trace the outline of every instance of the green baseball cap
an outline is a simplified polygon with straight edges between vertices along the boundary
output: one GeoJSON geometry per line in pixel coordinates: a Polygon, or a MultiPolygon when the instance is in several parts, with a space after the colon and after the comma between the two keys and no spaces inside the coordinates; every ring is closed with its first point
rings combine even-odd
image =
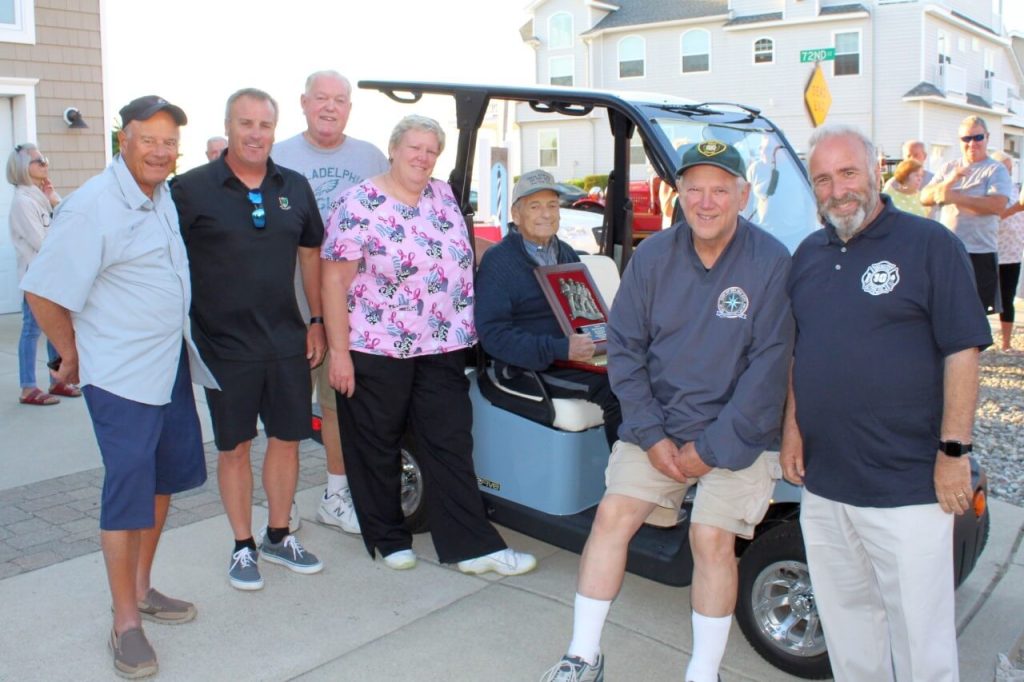
{"type": "Polygon", "coordinates": [[[688,168],[699,165],[711,165],[722,169],[740,178],[746,178],[746,169],[745,164],[739,152],[731,145],[718,140],[707,140],[692,146],[684,152],[679,170],[677,172],[677,177],[683,173],[688,168]]]}

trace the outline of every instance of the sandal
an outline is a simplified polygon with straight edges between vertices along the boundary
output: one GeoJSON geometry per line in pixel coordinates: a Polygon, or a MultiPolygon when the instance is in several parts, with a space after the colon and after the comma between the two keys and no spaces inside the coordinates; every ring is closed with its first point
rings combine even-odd
{"type": "Polygon", "coordinates": [[[49,394],[67,397],[80,397],[82,394],[80,389],[73,384],[69,384],[62,382],[57,382],[52,385],[49,390],[49,394]]]}
{"type": "Polygon", "coordinates": [[[27,395],[19,398],[20,404],[45,406],[58,404],[60,402],[59,398],[44,392],[37,388],[35,388],[27,395]]]}

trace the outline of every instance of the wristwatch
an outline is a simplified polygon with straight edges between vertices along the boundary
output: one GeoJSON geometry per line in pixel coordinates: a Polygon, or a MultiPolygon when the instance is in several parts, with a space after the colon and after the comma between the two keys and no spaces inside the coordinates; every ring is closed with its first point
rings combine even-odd
{"type": "Polygon", "coordinates": [[[324,318],[321,316],[312,316],[314,317],[310,317],[309,322],[310,325],[315,324],[324,324],[324,318]]]}
{"type": "Polygon", "coordinates": [[[939,448],[945,455],[952,457],[960,457],[965,454],[973,451],[973,445],[969,443],[965,444],[960,441],[954,440],[949,440],[947,441],[940,441],[939,448]]]}

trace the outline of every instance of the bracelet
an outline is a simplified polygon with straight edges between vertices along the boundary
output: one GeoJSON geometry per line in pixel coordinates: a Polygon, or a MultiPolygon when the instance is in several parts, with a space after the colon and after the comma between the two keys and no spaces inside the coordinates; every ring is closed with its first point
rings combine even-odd
{"type": "Polygon", "coordinates": [[[310,325],[315,324],[324,324],[324,318],[321,316],[314,316],[310,318],[309,323],[310,325]]]}

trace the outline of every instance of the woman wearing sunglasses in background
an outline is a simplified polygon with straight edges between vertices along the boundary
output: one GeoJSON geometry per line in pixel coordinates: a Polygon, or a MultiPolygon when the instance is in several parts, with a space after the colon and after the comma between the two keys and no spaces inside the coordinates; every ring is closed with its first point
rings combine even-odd
{"type": "MultiPolygon", "coordinates": [[[[48,175],[49,163],[35,144],[25,143],[15,147],[9,157],[7,165],[7,180],[16,187],[10,210],[9,227],[16,254],[19,280],[23,277],[29,265],[38,253],[50,224],[53,210],[61,200],[48,175]]],[[[77,387],[59,382],[52,384],[47,394],[36,386],[36,355],[40,329],[27,303],[22,299],[23,325],[18,347],[21,394],[19,400],[23,404],[44,406],[60,403],[57,396],[76,397],[82,395],[77,387]]],[[[54,361],[57,357],[56,351],[47,340],[48,361],[54,361]]]]}

